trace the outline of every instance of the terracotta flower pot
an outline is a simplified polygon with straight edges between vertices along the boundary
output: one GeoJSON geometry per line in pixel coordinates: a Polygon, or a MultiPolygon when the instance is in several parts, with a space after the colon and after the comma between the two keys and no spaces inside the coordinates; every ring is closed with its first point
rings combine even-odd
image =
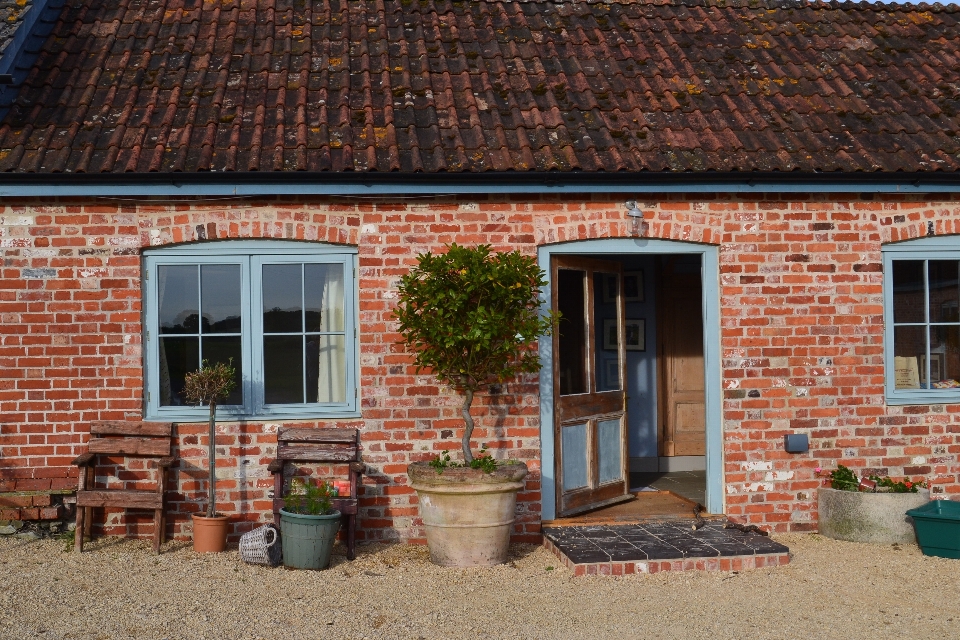
{"type": "Polygon", "coordinates": [[[524,487],[523,478],[529,473],[524,463],[503,465],[491,473],[469,468],[447,468],[440,474],[425,461],[408,465],[408,474],[412,486],[418,493],[420,509],[432,562],[439,565],[463,567],[496,565],[506,562],[510,536],[515,518],[516,493],[524,487]]]}
{"type": "Polygon", "coordinates": [[[223,552],[226,548],[227,529],[229,516],[218,516],[211,518],[205,516],[193,515],[193,533],[194,551],[202,553],[209,552],[223,552]]]}

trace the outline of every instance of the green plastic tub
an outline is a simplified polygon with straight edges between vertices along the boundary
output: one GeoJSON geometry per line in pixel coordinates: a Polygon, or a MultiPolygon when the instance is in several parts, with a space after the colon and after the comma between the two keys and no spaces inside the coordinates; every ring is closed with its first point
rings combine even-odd
{"type": "Polygon", "coordinates": [[[337,510],[328,515],[308,515],[291,513],[281,509],[281,541],[284,566],[299,569],[325,569],[329,564],[332,550],[340,524],[341,513],[337,510]]]}
{"type": "Polygon", "coordinates": [[[934,500],[923,506],[906,511],[906,515],[913,518],[918,543],[924,555],[956,559],[960,559],[960,502],[945,500],[934,500]]]}

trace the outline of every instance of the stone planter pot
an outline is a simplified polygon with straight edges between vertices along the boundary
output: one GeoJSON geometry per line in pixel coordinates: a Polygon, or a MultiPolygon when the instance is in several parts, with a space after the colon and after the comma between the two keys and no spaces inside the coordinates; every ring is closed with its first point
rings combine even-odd
{"type": "Polygon", "coordinates": [[[818,491],[819,533],[827,537],[847,541],[889,544],[898,543],[917,543],[912,520],[905,512],[930,502],[929,489],[920,489],[918,493],[878,493],[843,491],[821,486],[818,491]]]}
{"type": "Polygon", "coordinates": [[[440,474],[428,462],[409,464],[408,473],[412,486],[418,493],[421,517],[424,525],[432,562],[442,566],[470,567],[475,566],[491,566],[504,563],[507,558],[510,536],[515,518],[516,494],[524,485],[523,479],[529,471],[523,462],[498,467],[493,473],[467,468],[448,468],[440,474]]]}

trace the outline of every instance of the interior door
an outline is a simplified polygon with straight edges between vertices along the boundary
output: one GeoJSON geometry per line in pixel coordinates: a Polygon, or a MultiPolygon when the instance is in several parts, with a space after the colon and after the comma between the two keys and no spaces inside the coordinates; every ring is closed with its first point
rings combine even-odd
{"type": "Polygon", "coordinates": [[[701,271],[699,263],[686,258],[670,256],[661,262],[658,331],[658,355],[662,410],[658,412],[661,432],[661,456],[705,456],[706,447],[705,430],[705,387],[701,271]]]}
{"type": "Polygon", "coordinates": [[[559,516],[568,516],[591,509],[629,499],[626,415],[624,386],[625,348],[623,341],[624,311],[622,296],[622,269],[619,263],[585,258],[555,257],[552,264],[552,306],[562,314],[558,329],[553,335],[554,363],[555,451],[557,487],[557,512],[559,516]]]}

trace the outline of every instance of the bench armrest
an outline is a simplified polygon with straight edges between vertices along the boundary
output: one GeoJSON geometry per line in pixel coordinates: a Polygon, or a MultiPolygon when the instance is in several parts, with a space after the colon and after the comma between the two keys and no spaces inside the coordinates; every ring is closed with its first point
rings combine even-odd
{"type": "Polygon", "coordinates": [[[88,453],[82,454],[73,460],[71,464],[74,466],[82,467],[91,465],[95,455],[94,453],[88,453]]]}
{"type": "Polygon", "coordinates": [[[163,457],[157,460],[157,464],[158,468],[164,468],[172,466],[175,461],[175,458],[171,456],[167,457],[163,457]]]}
{"type": "Polygon", "coordinates": [[[281,473],[283,469],[284,462],[279,459],[275,459],[268,465],[268,471],[272,474],[281,473]]]}
{"type": "Polygon", "coordinates": [[[348,463],[350,470],[361,474],[365,473],[365,465],[361,462],[356,461],[348,463]]]}

